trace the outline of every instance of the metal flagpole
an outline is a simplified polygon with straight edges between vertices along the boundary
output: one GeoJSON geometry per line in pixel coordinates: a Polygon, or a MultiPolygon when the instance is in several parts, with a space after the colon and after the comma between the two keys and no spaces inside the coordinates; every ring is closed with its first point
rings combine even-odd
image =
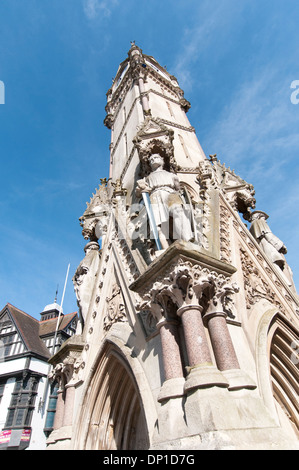
{"type": "Polygon", "coordinates": [[[69,271],[70,266],[70,262],[67,269],[67,270],[64,287],[63,291],[62,298],[60,306],[58,318],[57,320],[55,333],[54,338],[53,346],[52,351],[52,355],[54,355],[57,336],[59,325],[61,315],[62,311],[63,304],[66,287],[69,271]]]}
{"type": "MultiPolygon", "coordinates": [[[[56,323],[56,327],[55,331],[53,344],[52,351],[52,357],[55,353],[55,348],[60,319],[62,311],[63,304],[64,298],[67,282],[69,272],[70,264],[69,262],[68,266],[65,281],[62,297],[58,318],[56,323]]],[[[50,365],[48,370],[48,374],[47,374],[44,392],[43,397],[40,401],[38,408],[38,411],[42,410],[44,406],[46,399],[49,386],[49,376],[48,378],[52,366],[50,365]]]]}
{"type": "Polygon", "coordinates": [[[161,250],[162,248],[158,233],[157,227],[152,209],[149,195],[147,192],[143,192],[142,194],[147,213],[149,218],[150,227],[153,233],[158,250],[161,250]]]}

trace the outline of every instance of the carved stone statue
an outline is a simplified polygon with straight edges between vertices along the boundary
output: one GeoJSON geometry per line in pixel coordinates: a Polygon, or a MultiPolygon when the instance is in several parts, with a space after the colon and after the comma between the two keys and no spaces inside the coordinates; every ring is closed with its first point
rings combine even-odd
{"type": "Polygon", "coordinates": [[[86,245],[84,249],[85,253],[85,258],[81,262],[78,267],[73,278],[73,283],[77,299],[77,303],[79,308],[79,316],[81,325],[83,331],[84,324],[87,316],[94,279],[95,275],[96,275],[100,259],[99,246],[97,242],[91,242],[86,245]]]}
{"type": "Polygon", "coordinates": [[[268,215],[261,211],[256,211],[252,213],[250,232],[258,242],[261,246],[266,255],[269,257],[272,262],[276,264],[282,269],[284,268],[285,260],[283,254],[287,254],[287,250],[283,242],[275,235],[272,232],[266,221],[268,219],[268,215]]]}
{"type": "Polygon", "coordinates": [[[287,253],[287,249],[283,242],[275,235],[272,232],[266,221],[268,219],[268,215],[262,211],[254,211],[251,215],[251,223],[250,231],[262,248],[264,252],[274,264],[280,268],[287,283],[295,292],[295,288],[293,280],[293,275],[291,269],[287,263],[284,255],[287,253]]]}
{"type": "Polygon", "coordinates": [[[136,196],[140,198],[143,192],[149,193],[152,208],[162,247],[167,249],[168,245],[168,239],[180,239],[186,241],[190,241],[194,238],[191,225],[191,217],[189,218],[184,207],[184,202],[180,194],[180,186],[178,177],[175,174],[163,169],[164,163],[163,157],[159,154],[154,154],[149,157],[149,161],[151,172],[147,177],[137,181],[136,196]]]}

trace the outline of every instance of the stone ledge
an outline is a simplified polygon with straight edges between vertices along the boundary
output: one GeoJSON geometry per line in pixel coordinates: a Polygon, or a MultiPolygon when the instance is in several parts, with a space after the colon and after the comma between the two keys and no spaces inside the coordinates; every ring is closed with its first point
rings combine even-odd
{"type": "Polygon", "coordinates": [[[141,274],[138,279],[129,286],[131,290],[138,292],[142,289],[156,277],[163,275],[170,266],[176,263],[179,258],[185,259],[185,260],[217,272],[217,273],[230,276],[238,270],[235,267],[211,256],[207,252],[203,252],[197,245],[190,242],[176,241],[165,250],[158,258],[154,260],[144,273],[141,274]]]}

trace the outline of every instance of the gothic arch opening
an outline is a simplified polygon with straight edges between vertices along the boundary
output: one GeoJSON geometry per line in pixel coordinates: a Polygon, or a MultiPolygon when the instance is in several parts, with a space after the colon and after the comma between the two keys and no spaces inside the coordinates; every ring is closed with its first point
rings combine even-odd
{"type": "MultiPolygon", "coordinates": [[[[274,398],[288,420],[296,434],[299,435],[299,409],[298,394],[299,390],[298,345],[298,333],[291,323],[287,322],[286,319],[278,314],[273,319],[269,328],[269,343],[270,369],[272,389],[274,398]]],[[[282,412],[279,417],[282,418],[282,412]]]]}
{"type": "Polygon", "coordinates": [[[108,344],[105,348],[100,361],[93,386],[95,399],[92,406],[85,448],[89,450],[143,450],[149,448],[147,425],[140,395],[130,366],[112,344],[108,344]]]}

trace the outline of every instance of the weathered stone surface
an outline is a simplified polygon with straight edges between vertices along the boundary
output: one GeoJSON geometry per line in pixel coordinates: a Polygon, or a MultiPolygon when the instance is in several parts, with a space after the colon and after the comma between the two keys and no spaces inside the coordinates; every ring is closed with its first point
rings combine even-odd
{"type": "Polygon", "coordinates": [[[103,178],[80,220],[86,242],[85,255],[73,278],[82,320],[76,336],[51,359],[54,370],[53,379],[60,383],[55,429],[47,440],[49,449],[149,449],[158,450],[223,449],[298,449],[299,418],[296,385],[299,380],[297,362],[299,301],[290,275],[284,245],[279,246],[279,263],[266,243],[273,237],[259,233],[254,214],[256,201],[253,187],[220,162],[216,155],[206,157],[186,116],[189,105],[175,78],[133,42],[128,56],[120,65],[107,98],[105,125],[111,130],[110,177],[103,178]],[[163,213],[163,223],[168,224],[161,249],[151,233],[150,215],[163,213]],[[166,211],[178,202],[189,218],[179,237],[175,237],[172,211],[166,211]],[[163,158],[165,183],[159,178],[150,186],[148,177],[152,170],[149,156],[158,154],[163,158]],[[250,232],[242,219],[254,224],[250,232]],[[162,191],[163,195],[153,197],[154,191],[162,191]],[[154,200],[158,207],[151,211],[154,200]]]}

